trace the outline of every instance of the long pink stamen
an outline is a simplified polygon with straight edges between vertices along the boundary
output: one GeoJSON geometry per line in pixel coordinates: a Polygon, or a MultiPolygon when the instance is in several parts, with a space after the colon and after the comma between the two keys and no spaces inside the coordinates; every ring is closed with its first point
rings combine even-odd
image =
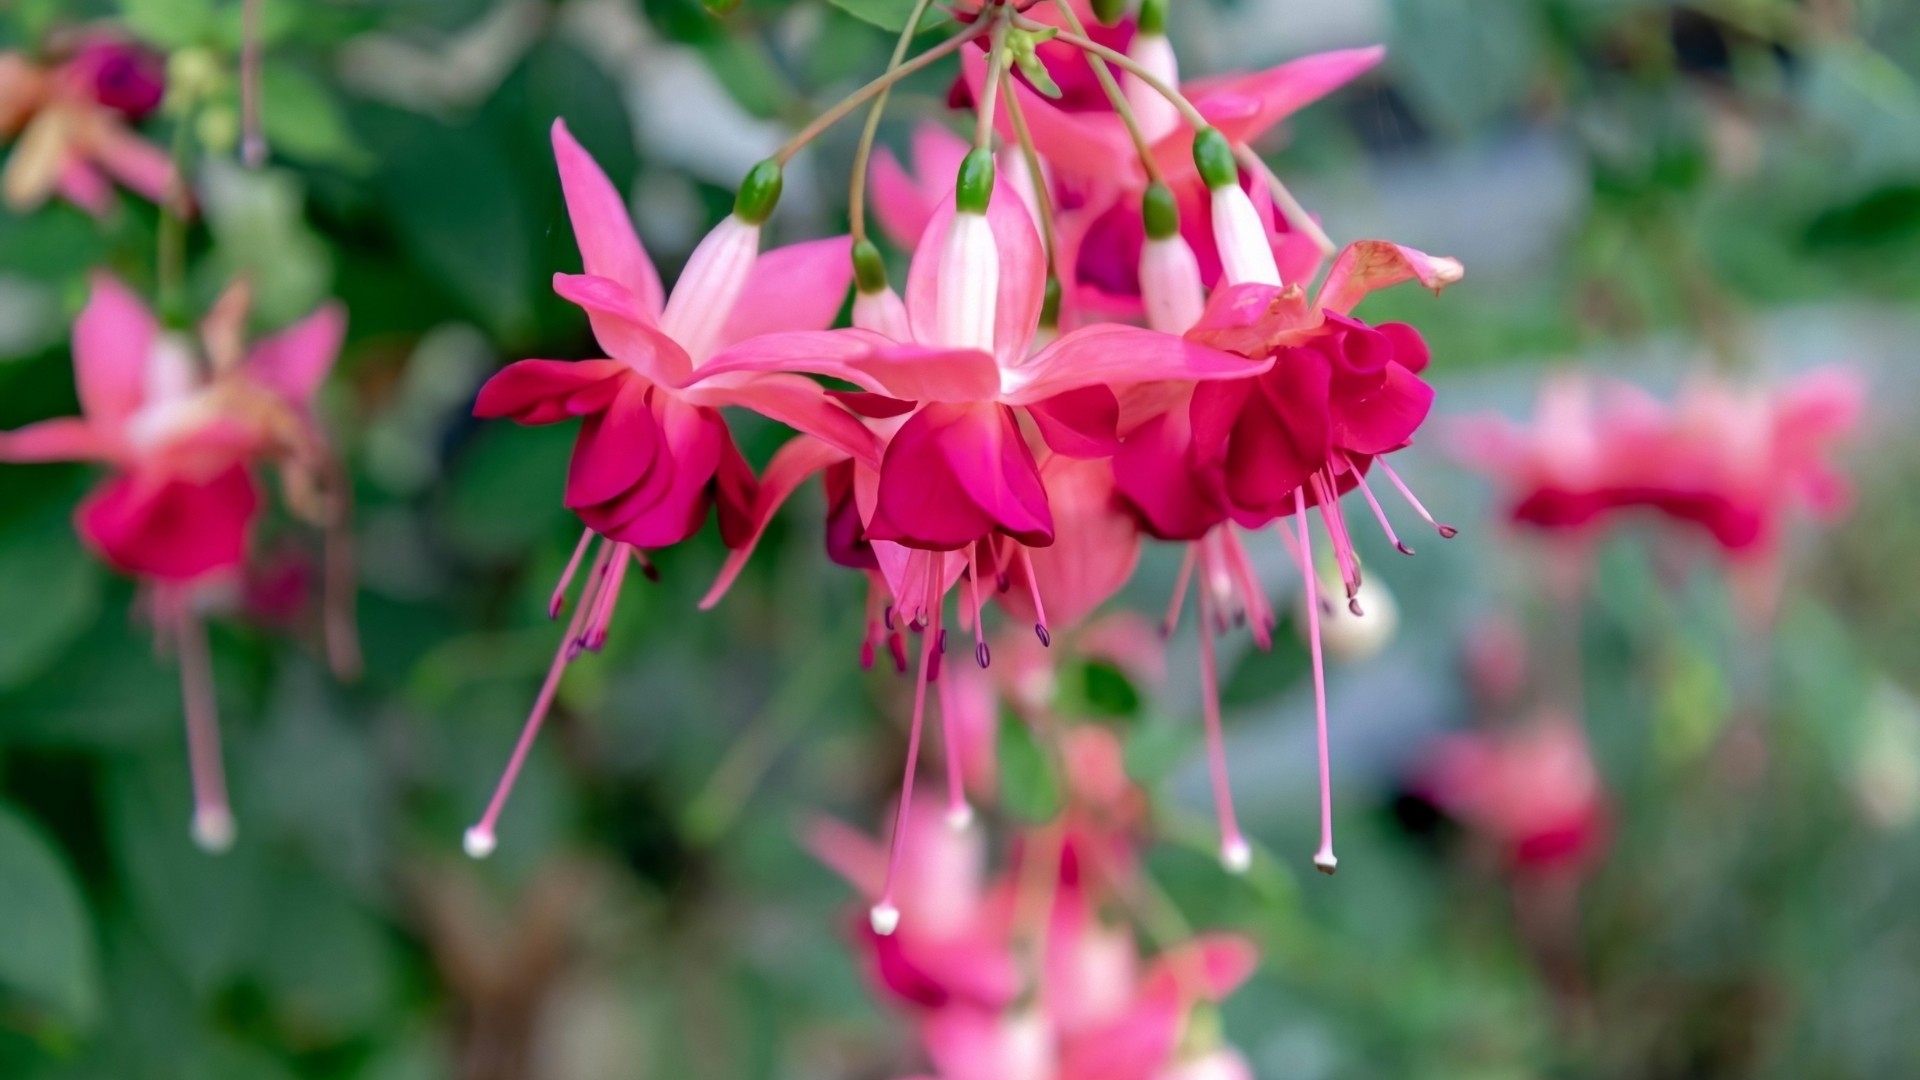
{"type": "MultiPolygon", "coordinates": [[[[1307,558],[1302,554],[1297,537],[1284,519],[1275,520],[1275,527],[1284,547],[1298,570],[1303,574],[1311,572],[1307,558]]],[[[1320,598],[1318,605],[1323,613],[1331,615],[1333,610],[1329,600],[1320,598]]]]}
{"type": "Polygon", "coordinates": [[[1319,512],[1329,537],[1351,606],[1360,584],[1360,574],[1354,557],[1350,540],[1345,531],[1334,486],[1319,472],[1310,477],[1315,489],[1319,512]]]}
{"type": "Polygon", "coordinates": [[[1199,623],[1203,712],[1208,750],[1209,767],[1221,834],[1221,857],[1224,866],[1233,873],[1243,873],[1251,864],[1251,850],[1238,828],[1232,801],[1221,726],[1211,606],[1208,591],[1202,587],[1199,598],[1199,623]]]}
{"type": "Polygon", "coordinates": [[[973,812],[966,798],[962,765],[962,748],[957,730],[958,714],[960,709],[958,680],[950,678],[939,685],[943,745],[946,758],[947,799],[946,824],[956,832],[965,830],[972,822],[973,812]]]}
{"type": "Polygon", "coordinates": [[[936,608],[927,632],[921,635],[920,662],[901,793],[891,839],[891,848],[881,900],[870,909],[870,922],[877,935],[890,936],[898,926],[900,914],[893,901],[895,884],[898,874],[908,827],[915,771],[921,738],[926,694],[932,655],[938,647],[939,614],[936,608]]]}
{"type": "Polygon", "coordinates": [[[597,599],[597,586],[604,576],[611,551],[616,545],[610,541],[602,544],[596,555],[566,632],[562,637],[546,677],[503,774],[479,823],[468,829],[463,839],[463,848],[469,856],[478,859],[488,857],[498,845],[494,827],[551,706],[567,664],[578,655],[581,632],[597,599]]]}
{"type": "Polygon", "coordinates": [[[1161,625],[1161,637],[1170,637],[1177,626],[1196,561],[1196,542],[1188,542],[1187,547],[1165,617],[1161,625]]]}
{"type": "Polygon", "coordinates": [[[553,592],[549,606],[549,618],[554,620],[565,607],[567,591],[595,534],[591,527],[583,530],[582,535],[553,592]]]}
{"type": "Polygon", "coordinates": [[[1004,593],[1010,590],[1010,578],[1006,570],[1004,560],[997,537],[991,534],[986,539],[987,548],[992,557],[997,591],[1004,593]]]}
{"type": "Polygon", "coordinates": [[[1428,511],[1383,456],[1375,459],[1376,462],[1420,517],[1438,532],[1442,538],[1450,539],[1457,535],[1458,530],[1451,526],[1437,521],[1428,511]]]}
{"type": "Polygon", "coordinates": [[[1029,551],[1023,544],[1017,546],[1029,587],[1032,603],[1036,613],[1035,633],[1044,647],[1050,647],[1050,638],[1045,611],[1029,551]]]}
{"type": "Polygon", "coordinates": [[[1414,554],[1413,549],[1398,538],[1383,509],[1360,470],[1355,466],[1351,459],[1342,454],[1349,471],[1355,476],[1358,485],[1385,535],[1398,551],[1409,556],[1414,554]]]}
{"type": "Polygon", "coordinates": [[[625,574],[631,561],[630,556],[633,550],[629,545],[622,543],[615,546],[611,563],[596,611],[583,636],[582,643],[585,648],[596,653],[603,649],[618,601],[625,574]]]}
{"type": "Polygon", "coordinates": [[[1264,651],[1271,647],[1270,631],[1274,623],[1273,612],[1247,554],[1230,524],[1222,527],[1222,545],[1227,555],[1247,612],[1256,644],[1264,651]]]}
{"type": "Polygon", "coordinates": [[[172,608],[175,642],[181,674],[181,680],[195,809],[190,832],[197,846],[210,853],[221,853],[232,847],[236,829],[227,796],[217,710],[217,701],[205,628],[192,610],[190,597],[184,591],[167,597],[158,605],[172,608]]]}
{"type": "Polygon", "coordinates": [[[970,544],[967,549],[968,568],[967,575],[974,635],[976,639],[976,661],[982,669],[989,667],[991,660],[990,651],[984,639],[984,631],[978,579],[979,579],[980,562],[977,556],[977,548],[970,544]]]}
{"type": "Polygon", "coordinates": [[[1303,575],[1306,588],[1311,652],[1314,680],[1321,797],[1321,845],[1314,857],[1315,866],[1325,873],[1332,874],[1338,865],[1333,849],[1330,766],[1324,667],[1320,627],[1317,573],[1313,572],[1310,534],[1303,491],[1296,487],[1295,504],[1301,550],[1306,569],[1303,575]]]}

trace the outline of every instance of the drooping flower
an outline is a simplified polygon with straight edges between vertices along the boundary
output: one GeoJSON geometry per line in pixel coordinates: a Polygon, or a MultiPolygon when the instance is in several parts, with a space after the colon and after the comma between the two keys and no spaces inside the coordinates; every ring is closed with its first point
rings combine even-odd
{"type": "Polygon", "coordinates": [[[170,203],[184,212],[188,200],[169,155],[135,134],[128,126],[156,108],[164,91],[164,73],[159,59],[134,44],[96,33],[84,41],[70,58],[50,68],[37,65],[18,52],[0,53],[0,135],[18,135],[0,179],[0,190],[11,210],[32,210],[54,193],[99,217],[112,207],[112,180],[156,203],[170,203]]]}
{"type": "Polygon", "coordinates": [[[477,858],[492,852],[495,823],[570,659],[602,647],[629,566],[652,572],[643,551],[675,544],[698,532],[717,503],[722,538],[735,547],[750,539],[758,483],[733,441],[718,408],[738,404],[787,424],[842,455],[877,464],[877,443],[865,428],[811,380],[790,373],[712,371],[715,351],[761,334],[829,326],[846,295],[851,274],[845,237],[759,252],[761,228],[780,195],[780,172],[767,162],[744,183],[734,212],[700,242],[669,296],[627,215],[625,202],[589,154],[556,119],[551,138],[585,273],[554,275],[555,291],[586,310],[597,340],[611,359],[576,361],[522,360],[499,372],[480,390],[475,415],[535,425],[581,418],[563,498],[587,526],[554,594],[550,612],[558,618],[574,575],[585,565],[587,574],[574,614],[499,786],[480,822],[467,832],[465,848],[477,858]]]}
{"type": "MultiPolygon", "coordinates": [[[[76,529],[91,549],[110,565],[141,580],[158,635],[179,656],[195,793],[194,838],[211,852],[231,845],[235,826],[226,798],[211,669],[200,611],[210,589],[241,570],[260,500],[253,467],[278,463],[290,509],[334,528],[339,507],[324,437],[312,413],[312,397],[336,358],[345,330],[345,312],[333,303],[294,325],[245,349],[246,287],[231,287],[202,324],[198,340],[162,328],[140,299],[110,275],[99,271],[73,333],[74,370],[83,416],[46,420],[0,435],[0,461],[97,460],[112,470],[75,510],[76,529]]],[[[330,633],[330,647],[344,644],[330,633]]]]}
{"type": "Polygon", "coordinates": [[[1551,709],[1503,731],[1448,734],[1433,747],[1420,779],[1421,788],[1436,805],[1493,841],[1514,867],[1528,871],[1550,871],[1581,866],[1605,844],[1608,824],[1605,795],[1579,723],[1562,711],[1551,709]]]}

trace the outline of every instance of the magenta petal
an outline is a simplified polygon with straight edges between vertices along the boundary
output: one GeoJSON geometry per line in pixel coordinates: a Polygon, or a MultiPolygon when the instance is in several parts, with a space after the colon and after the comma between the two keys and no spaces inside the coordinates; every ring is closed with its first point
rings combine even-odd
{"type": "Polygon", "coordinates": [[[1405,323],[1389,322],[1375,328],[1393,343],[1393,361],[1413,374],[1419,374],[1428,366],[1430,355],[1427,345],[1417,329],[1405,323]]]}
{"type": "Polygon", "coordinates": [[[1225,464],[1226,492],[1234,508],[1261,521],[1282,515],[1291,504],[1293,492],[1328,461],[1330,432],[1327,408],[1330,365],[1324,354],[1310,348],[1283,348],[1272,371],[1258,379],[1234,425],[1228,442],[1225,464]]]}
{"type": "Polygon", "coordinates": [[[608,410],[587,416],[579,429],[569,467],[564,505],[577,509],[609,501],[638,484],[658,453],[659,435],[649,402],[656,388],[638,377],[627,377],[608,410]]]}
{"type": "Polygon", "coordinates": [[[258,493],[244,466],[234,465],[205,482],[137,474],[122,474],[107,479],[83,500],[75,512],[77,530],[105,561],[125,572],[166,581],[188,581],[213,571],[238,567],[244,560],[251,521],[258,507],[258,493]]]}
{"type": "Polygon", "coordinates": [[[1396,363],[1387,366],[1384,382],[1379,390],[1363,398],[1338,401],[1332,413],[1332,440],[1334,444],[1358,453],[1371,455],[1389,452],[1405,445],[1429,415],[1434,397],[1433,387],[1396,363]]]}
{"type": "Polygon", "coordinates": [[[159,327],[144,303],[111,274],[99,270],[90,276],[91,295],[75,324],[72,349],[76,382],[81,405],[88,419],[103,430],[114,430],[144,401],[146,368],[159,327]]]}
{"type": "Polygon", "coordinates": [[[1097,324],[1069,332],[1009,374],[1014,387],[1003,398],[1010,404],[1029,404],[1071,390],[1098,385],[1113,387],[1168,380],[1199,381],[1248,377],[1266,369],[1268,360],[1251,360],[1186,339],[1146,329],[1109,324],[1097,324]]]}
{"type": "Polygon", "coordinates": [[[1096,385],[1066,392],[1027,406],[1028,415],[1033,418],[1049,448],[1062,455],[1085,459],[1108,457],[1118,449],[1119,441],[1116,432],[1119,419],[1119,403],[1111,388],[1105,385],[1096,385]]]}
{"type": "Polygon", "coordinates": [[[783,246],[760,254],[728,318],[720,339],[720,348],[758,335],[788,331],[823,330],[831,327],[846,300],[853,276],[850,237],[841,236],[783,246]]]}
{"type": "Polygon", "coordinates": [[[664,306],[664,294],[658,274],[632,225],[624,199],[592,158],[573,137],[562,119],[555,120],[550,133],[569,216],[587,274],[608,278],[623,286],[635,296],[637,312],[649,321],[658,321],[664,306]]]}
{"type": "Polygon", "coordinates": [[[553,282],[556,293],[587,311],[596,339],[611,357],[620,360],[655,383],[676,387],[685,381],[694,367],[683,347],[641,315],[636,296],[629,289],[612,279],[591,275],[554,274],[553,282]]]}
{"type": "Polygon", "coordinates": [[[511,418],[517,422],[532,425],[554,423],[606,408],[631,370],[616,360],[575,361],[521,360],[496,373],[480,389],[473,412],[479,418],[511,418]]]}
{"type": "Polygon", "coordinates": [[[869,539],[894,541],[909,547],[952,551],[998,530],[1034,547],[1052,542],[1052,522],[1036,467],[1009,410],[996,405],[935,403],[916,413],[890,440],[881,470],[877,503],[868,532],[869,539]]]}
{"type": "Polygon", "coordinates": [[[104,459],[111,456],[112,448],[93,426],[84,419],[76,417],[61,417],[33,423],[12,431],[0,432],[0,461],[20,463],[104,459]]]}
{"type": "MultiPolygon", "coordinates": [[[[610,526],[602,531],[612,538],[644,548],[668,547],[693,535],[703,526],[711,498],[710,488],[731,437],[717,410],[691,406],[662,395],[656,395],[656,418],[663,436],[663,445],[645,482],[632,494],[591,511],[610,526]]],[[[580,512],[583,519],[592,523],[587,511],[580,512]]]]}
{"type": "MultiPolygon", "coordinates": [[[[1150,534],[1161,540],[1196,540],[1224,519],[1225,514],[1216,497],[1189,466],[1189,431],[1184,417],[1165,412],[1143,424],[1129,435],[1112,460],[1116,487],[1150,534]]],[[[1226,388],[1235,384],[1212,384],[1226,388]]]]}
{"type": "Polygon", "coordinates": [[[248,375],[267,386],[289,402],[310,408],[315,393],[336,361],[345,333],[347,316],[345,306],[335,302],[325,305],[298,323],[257,343],[246,358],[244,369],[248,375]]]}

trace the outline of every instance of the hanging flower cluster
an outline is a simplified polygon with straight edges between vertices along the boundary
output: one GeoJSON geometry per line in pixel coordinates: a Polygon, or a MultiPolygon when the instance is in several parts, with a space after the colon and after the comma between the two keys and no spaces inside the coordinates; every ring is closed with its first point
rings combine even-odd
{"type": "MultiPolygon", "coordinates": [[[[1131,572],[1142,535],[1188,545],[1166,630],[1197,581],[1206,724],[1226,866],[1244,871],[1253,853],[1235,826],[1220,735],[1214,635],[1242,620],[1264,647],[1276,623],[1241,541],[1241,531],[1274,527],[1300,567],[1307,598],[1319,715],[1323,835],[1316,865],[1334,870],[1325,707],[1314,544],[1327,543],[1354,613],[1362,575],[1340,499],[1356,488],[1390,540],[1404,551],[1366,477],[1376,466],[1423,520],[1434,522],[1384,459],[1410,443],[1431,408],[1427,346],[1411,326],[1365,324],[1351,311],[1372,290],[1411,280],[1437,292],[1463,275],[1459,263],[1377,240],[1336,249],[1247,144],[1284,117],[1378,63],[1378,48],[1312,56],[1262,73],[1182,86],[1166,36],[1163,0],[1089,29],[1093,12],[1056,0],[1034,7],[995,2],[958,11],[958,32],[910,60],[904,32],[887,73],[817,119],[744,180],[731,215],[701,242],[667,296],[614,188],[558,121],[552,139],[585,273],[555,275],[556,291],[585,310],[608,360],[517,362],[482,389],[477,414],[537,424],[581,418],[564,498],[588,526],[553,598],[557,618],[576,575],[585,579],[549,674],[495,796],[465,841],[471,855],[490,853],[505,799],[572,657],[601,647],[629,566],[699,530],[713,506],[731,555],[703,606],[719,602],[774,512],[807,476],[820,472],[828,495],[827,547],[835,562],[867,573],[871,596],[862,663],[885,654],[916,679],[907,758],[885,871],[873,889],[872,930],[887,936],[901,923],[899,872],[916,826],[914,784],[929,685],[940,683],[950,621],[973,637],[976,666],[992,664],[983,608],[990,602],[1032,629],[1041,648],[1118,588],[1131,572]],[[849,200],[853,236],[759,252],[760,232],[779,198],[783,166],[810,138],[870,101],[849,200]],[[892,83],[956,51],[963,69],[951,99],[974,112],[970,142],[930,125],[914,136],[914,175],[872,143],[892,83]],[[744,405],[799,431],[757,478],[736,451],[715,408],[744,405]],[[869,185],[884,232],[913,255],[902,296],[864,226],[869,185]],[[851,280],[852,327],[830,329],[851,280]]],[[[972,815],[956,773],[945,818],[963,829],[972,815]]],[[[942,709],[952,763],[956,708],[942,709]]]]}
{"type": "Polygon", "coordinates": [[[164,151],[141,138],[127,126],[157,109],[165,93],[162,61],[138,46],[97,31],[80,40],[63,59],[51,65],[37,64],[19,52],[0,52],[0,134],[18,138],[0,177],[0,193],[10,210],[32,210],[54,193],[99,217],[113,206],[113,180],[155,203],[170,202],[184,209],[186,197],[173,162],[164,151]]]}

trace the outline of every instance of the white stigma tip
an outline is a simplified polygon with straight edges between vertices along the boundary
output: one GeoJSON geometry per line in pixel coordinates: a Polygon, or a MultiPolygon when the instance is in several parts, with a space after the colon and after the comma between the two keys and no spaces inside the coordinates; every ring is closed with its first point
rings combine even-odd
{"type": "Polygon", "coordinates": [[[1331,851],[1323,850],[1315,855],[1313,861],[1317,869],[1326,874],[1331,875],[1336,872],[1338,860],[1331,851]]]}
{"type": "Polygon", "coordinates": [[[195,844],[208,854],[219,854],[231,849],[236,837],[236,827],[232,814],[223,808],[195,812],[191,826],[191,834],[195,844]]]}
{"type": "Polygon", "coordinates": [[[945,817],[946,823],[951,830],[956,833],[965,832],[973,822],[974,814],[970,804],[962,803],[949,809],[945,817]]]}
{"type": "Polygon", "coordinates": [[[881,936],[890,936],[897,929],[900,919],[900,911],[890,903],[881,903],[870,909],[870,923],[875,933],[881,936]]]}
{"type": "Polygon", "coordinates": [[[475,859],[486,859],[497,847],[497,840],[492,832],[476,826],[467,830],[463,838],[463,849],[468,856],[475,859]]]}
{"type": "Polygon", "coordinates": [[[1245,873],[1251,867],[1252,855],[1250,847],[1244,839],[1237,837],[1223,842],[1221,852],[1221,861],[1226,870],[1236,875],[1245,873]]]}

